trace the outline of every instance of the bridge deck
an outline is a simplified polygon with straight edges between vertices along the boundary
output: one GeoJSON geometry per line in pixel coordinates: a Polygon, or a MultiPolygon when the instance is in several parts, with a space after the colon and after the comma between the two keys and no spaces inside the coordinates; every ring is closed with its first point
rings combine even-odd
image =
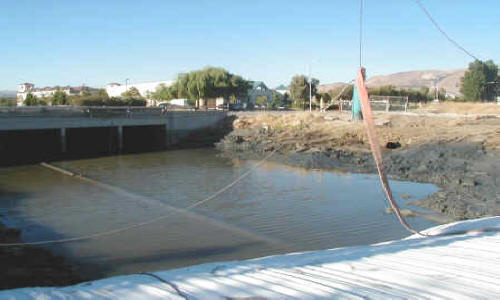
{"type": "Polygon", "coordinates": [[[188,128],[178,128],[181,129],[188,129],[191,127],[201,127],[206,126],[205,118],[210,123],[213,119],[219,120],[225,116],[227,112],[221,111],[164,111],[160,108],[132,107],[31,107],[9,108],[4,107],[0,109],[0,131],[13,130],[34,130],[43,129],[76,128],[104,127],[115,126],[140,126],[165,125],[174,120],[182,121],[188,119],[193,121],[185,123],[188,128]]]}

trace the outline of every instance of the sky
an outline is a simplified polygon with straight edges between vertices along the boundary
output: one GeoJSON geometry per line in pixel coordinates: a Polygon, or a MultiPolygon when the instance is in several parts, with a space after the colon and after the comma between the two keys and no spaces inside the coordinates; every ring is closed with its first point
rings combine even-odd
{"type": "MultiPolygon", "coordinates": [[[[20,82],[32,82],[38,87],[61,85],[82,85],[102,87],[111,82],[139,82],[176,79],[177,74],[208,66],[219,66],[250,80],[261,80],[271,87],[289,83],[294,75],[311,73],[323,83],[349,81],[354,77],[359,66],[359,0],[314,0],[306,1],[284,0],[181,0],[99,0],[72,1],[64,0],[17,0],[2,2],[0,13],[0,90],[15,90],[20,82]]],[[[364,0],[364,38],[363,63],[369,76],[413,70],[466,68],[471,59],[444,39],[412,0],[364,0]]],[[[447,33],[480,59],[493,59],[496,63],[500,63],[500,0],[421,0],[447,33]]]]}

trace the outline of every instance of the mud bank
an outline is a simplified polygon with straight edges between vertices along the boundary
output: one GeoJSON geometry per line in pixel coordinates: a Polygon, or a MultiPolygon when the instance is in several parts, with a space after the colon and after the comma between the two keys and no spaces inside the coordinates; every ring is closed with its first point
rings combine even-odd
{"type": "MultiPolygon", "coordinates": [[[[377,125],[381,144],[395,149],[384,149],[384,164],[389,175],[394,179],[437,184],[441,190],[425,199],[411,203],[457,219],[468,219],[486,216],[500,215],[500,155],[496,135],[500,124],[499,120],[491,120],[463,119],[450,121],[418,116],[379,115],[377,125]]],[[[308,115],[293,116],[241,116],[233,123],[233,131],[216,145],[223,155],[243,159],[259,159],[266,153],[275,149],[279,149],[271,160],[295,166],[319,169],[339,169],[351,172],[370,173],[376,172],[362,123],[349,122],[344,114],[308,115]]]]}
{"type": "MultiPolygon", "coordinates": [[[[10,246],[8,247],[0,247],[0,266],[2,266],[2,272],[0,272],[0,290],[33,286],[59,286],[73,284],[87,280],[78,275],[78,268],[67,263],[63,258],[56,256],[49,251],[41,248],[29,246],[10,246]]],[[[20,239],[20,230],[13,228],[7,228],[0,222],[0,243],[15,243],[22,242],[20,239]]]]}

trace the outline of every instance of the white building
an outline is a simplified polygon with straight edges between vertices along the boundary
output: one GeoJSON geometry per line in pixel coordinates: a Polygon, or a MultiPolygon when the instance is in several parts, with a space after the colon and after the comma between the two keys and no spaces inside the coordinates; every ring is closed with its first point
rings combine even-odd
{"type": "Polygon", "coordinates": [[[171,80],[169,81],[157,81],[153,82],[133,83],[127,84],[111,83],[106,86],[106,91],[109,97],[119,97],[125,92],[132,87],[136,88],[143,97],[148,98],[149,94],[155,92],[158,87],[163,84],[168,87],[175,82],[171,80]]]}
{"type": "Polygon", "coordinates": [[[87,87],[86,86],[74,87],[67,86],[63,87],[52,87],[36,88],[33,83],[22,83],[18,85],[17,98],[17,106],[23,106],[27,95],[30,94],[38,98],[49,97],[53,95],[58,89],[68,95],[80,95],[84,92],[87,92],[93,94],[98,92],[98,89],[87,87]]]}
{"type": "Polygon", "coordinates": [[[282,84],[282,85],[279,86],[275,89],[277,93],[278,93],[282,96],[284,96],[286,94],[290,95],[290,91],[288,87],[282,84]]]}
{"type": "Polygon", "coordinates": [[[189,107],[189,103],[188,99],[184,98],[179,98],[181,99],[175,99],[159,102],[156,104],[160,105],[169,104],[175,106],[185,107],[189,107]]]}

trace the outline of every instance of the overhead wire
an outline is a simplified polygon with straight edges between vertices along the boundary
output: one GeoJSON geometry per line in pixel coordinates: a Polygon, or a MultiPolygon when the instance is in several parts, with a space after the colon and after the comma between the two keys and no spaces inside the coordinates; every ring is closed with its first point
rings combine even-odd
{"type": "MultiPolygon", "coordinates": [[[[427,236],[410,227],[400,212],[399,208],[394,200],[384,170],[380,150],[372,119],[371,123],[371,108],[362,102],[363,113],[368,109],[369,121],[365,119],[365,123],[370,140],[373,155],[376,163],[377,169],[384,191],[389,201],[401,224],[410,232],[424,236],[427,236]]],[[[118,233],[128,230],[144,226],[167,218],[170,213],[146,221],[102,232],[76,237],[41,241],[16,243],[0,243],[0,247],[13,246],[42,245],[77,241],[93,239],[118,233]]],[[[276,148],[267,155],[261,160],[238,177],[232,182],[208,197],[189,205],[184,209],[189,210],[194,208],[213,199],[228,190],[249,175],[254,170],[273,155],[280,148],[276,148]]],[[[467,54],[475,59],[478,59],[446,34],[421,3],[420,0],[414,0],[420,7],[439,31],[452,43],[467,54]]],[[[360,72],[362,72],[363,40],[363,0],[360,0],[359,37],[359,60],[360,72]]],[[[359,80],[358,76],[357,84],[360,91],[360,95],[365,92],[366,99],[368,96],[364,82],[359,80]]],[[[340,96],[346,88],[347,84],[340,92],[338,96],[340,96]]],[[[364,74],[360,74],[364,80],[364,74]]]]}
{"type": "Polygon", "coordinates": [[[360,6],[359,17],[360,15],[359,22],[359,66],[361,69],[362,65],[362,58],[363,40],[363,0],[360,0],[360,6]]]}
{"type": "Polygon", "coordinates": [[[413,0],[420,8],[438,31],[452,44],[467,55],[475,60],[481,60],[476,56],[474,55],[468,50],[461,45],[447,34],[433,17],[430,13],[425,7],[420,0],[413,0]]]}

